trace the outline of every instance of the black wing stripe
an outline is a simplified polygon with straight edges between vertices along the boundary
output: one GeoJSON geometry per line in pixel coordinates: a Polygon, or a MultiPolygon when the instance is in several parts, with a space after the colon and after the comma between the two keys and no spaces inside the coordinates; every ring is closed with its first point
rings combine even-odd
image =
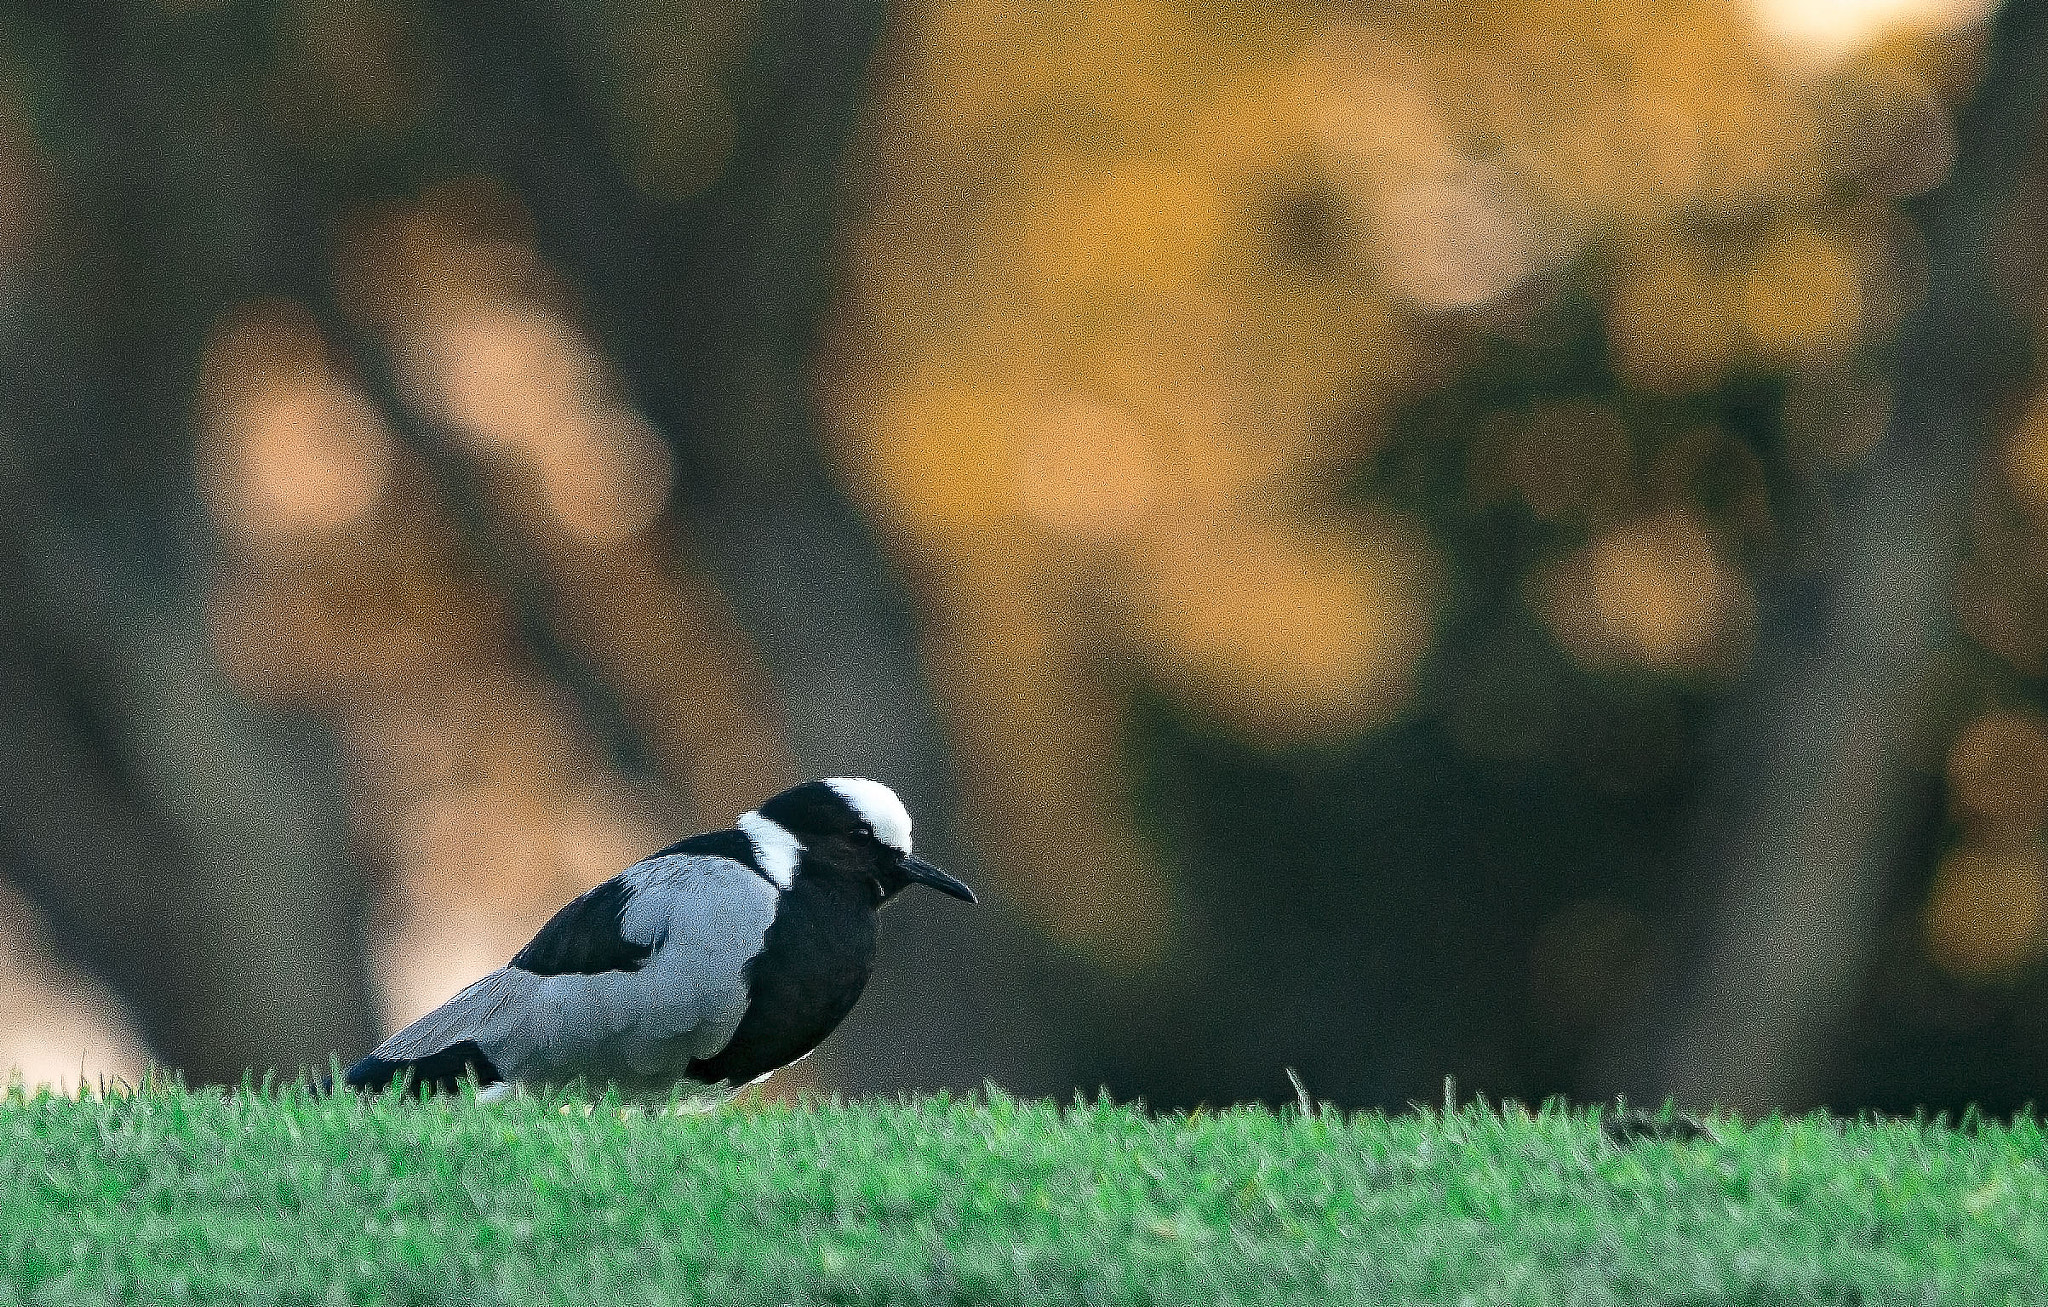
{"type": "Polygon", "coordinates": [[[496,1067],[473,1040],[465,1040],[418,1059],[390,1061],[371,1055],[350,1066],[343,1079],[348,1086],[363,1092],[381,1092],[395,1080],[404,1080],[412,1094],[454,1093],[463,1080],[473,1080],[481,1088],[501,1082],[501,1077],[496,1067]]]}
{"type": "Polygon", "coordinates": [[[657,944],[628,940],[622,933],[622,918],[634,892],[623,879],[615,878],[574,900],[555,914],[512,960],[510,966],[540,976],[639,971],[657,944]]]}

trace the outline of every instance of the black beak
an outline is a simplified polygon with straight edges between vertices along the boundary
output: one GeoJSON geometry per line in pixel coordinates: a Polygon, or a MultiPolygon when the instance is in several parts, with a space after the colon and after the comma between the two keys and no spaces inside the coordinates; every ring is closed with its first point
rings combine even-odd
{"type": "Polygon", "coordinates": [[[900,861],[901,870],[909,880],[925,885],[968,903],[977,902],[974,893],[967,885],[930,863],[914,856],[906,855],[900,861]]]}

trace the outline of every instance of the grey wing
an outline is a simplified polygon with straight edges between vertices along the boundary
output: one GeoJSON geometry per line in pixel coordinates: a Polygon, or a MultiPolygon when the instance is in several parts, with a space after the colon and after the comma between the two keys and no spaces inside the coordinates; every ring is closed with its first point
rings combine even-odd
{"type": "Polygon", "coordinates": [[[385,1042],[373,1056],[389,1062],[414,1061],[472,1040],[504,1079],[559,1083],[579,1076],[632,1089],[659,1088],[683,1078],[689,1062],[721,1049],[738,1026],[747,1005],[746,964],[760,949],[775,911],[776,890],[748,867],[721,857],[675,855],[640,863],[619,878],[630,892],[617,919],[621,936],[651,945],[651,952],[633,969],[539,975],[515,965],[492,972],[385,1042]]]}
{"type": "Polygon", "coordinates": [[[508,1026],[518,1020],[517,1013],[531,1009],[537,997],[535,983],[543,978],[508,967],[490,973],[387,1039],[371,1055],[389,1062],[408,1062],[430,1056],[464,1040],[499,1042],[508,1026]]]}

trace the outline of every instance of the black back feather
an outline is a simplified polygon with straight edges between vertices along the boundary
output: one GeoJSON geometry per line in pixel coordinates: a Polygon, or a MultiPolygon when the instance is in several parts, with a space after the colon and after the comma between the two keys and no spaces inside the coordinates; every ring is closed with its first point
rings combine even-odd
{"type": "Polygon", "coordinates": [[[557,912],[513,958],[510,966],[539,976],[639,971],[656,944],[628,940],[622,933],[622,917],[635,892],[622,878],[614,878],[576,898],[557,912]]]}
{"type": "Polygon", "coordinates": [[[760,870],[752,841],[743,833],[737,830],[725,830],[692,836],[669,846],[650,856],[650,859],[678,855],[722,857],[743,864],[756,871],[760,870]]]}

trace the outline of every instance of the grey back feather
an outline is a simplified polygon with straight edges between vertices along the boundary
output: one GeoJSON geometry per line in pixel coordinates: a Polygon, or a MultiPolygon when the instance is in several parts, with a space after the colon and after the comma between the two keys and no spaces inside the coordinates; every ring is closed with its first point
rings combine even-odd
{"type": "Polygon", "coordinates": [[[690,1061],[717,1053],[736,1030],[747,1006],[746,963],[760,950],[775,911],[778,891],[761,876],[730,858],[671,854],[638,864],[620,876],[633,892],[620,919],[623,937],[654,948],[639,970],[540,976],[510,966],[491,972],[387,1040],[374,1055],[392,1062],[423,1058],[464,1040],[474,1040],[506,1081],[559,1084],[582,1075],[596,1087],[609,1080],[628,1093],[661,1092],[682,1078],[690,1061]]]}

